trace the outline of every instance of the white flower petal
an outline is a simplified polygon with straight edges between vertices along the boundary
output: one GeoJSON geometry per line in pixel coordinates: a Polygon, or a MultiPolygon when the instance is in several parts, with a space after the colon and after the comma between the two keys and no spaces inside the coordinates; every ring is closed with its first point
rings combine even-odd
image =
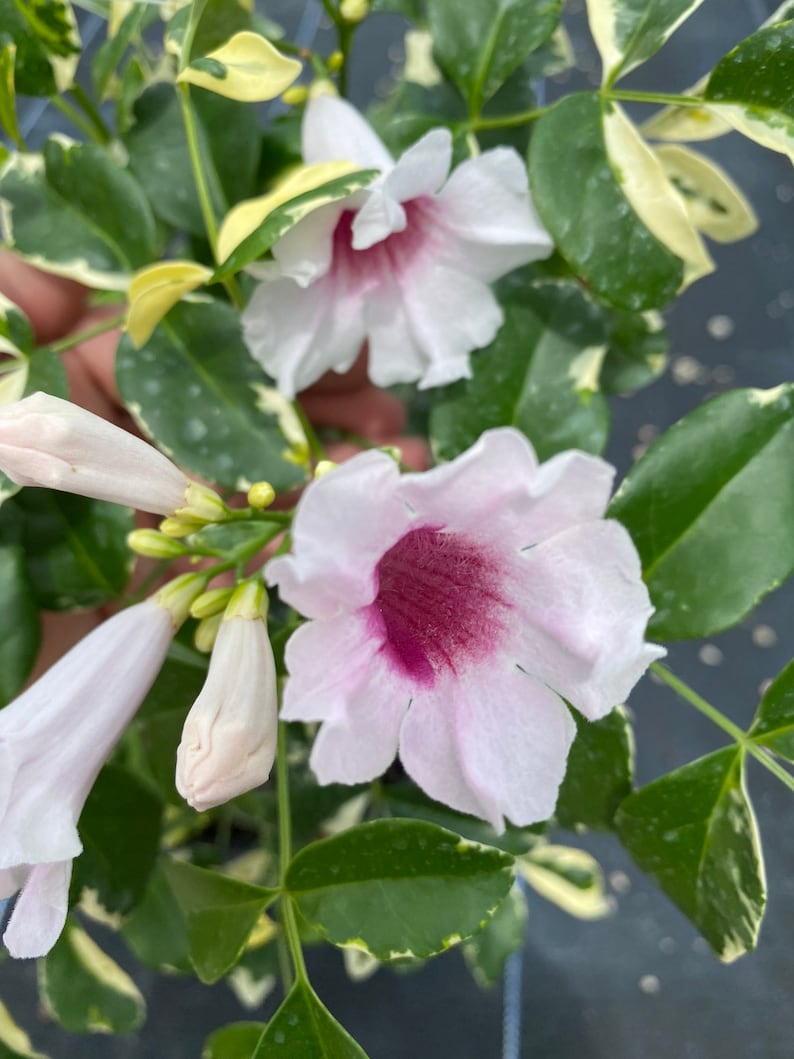
{"type": "Polygon", "coordinates": [[[329,96],[319,96],[309,101],[304,116],[302,130],[302,150],[304,162],[308,164],[337,160],[348,160],[363,167],[387,171],[393,166],[393,159],[375,132],[355,107],[341,99],[329,96]]]}
{"type": "Polygon", "coordinates": [[[46,955],[56,942],[65,924],[68,908],[68,896],[73,862],[69,859],[61,862],[36,865],[30,869],[3,936],[3,940],[11,956],[17,958],[36,958],[46,955]]]}
{"type": "Polygon", "coordinates": [[[357,251],[365,250],[384,240],[391,234],[405,230],[407,223],[406,212],[399,202],[389,194],[385,185],[370,189],[365,203],[355,215],[352,228],[352,248],[357,251]]]}
{"type": "Polygon", "coordinates": [[[292,279],[301,287],[306,287],[328,273],[333,257],[334,231],[345,206],[338,203],[333,203],[313,211],[281,237],[273,248],[274,259],[278,266],[278,274],[292,279]]]}

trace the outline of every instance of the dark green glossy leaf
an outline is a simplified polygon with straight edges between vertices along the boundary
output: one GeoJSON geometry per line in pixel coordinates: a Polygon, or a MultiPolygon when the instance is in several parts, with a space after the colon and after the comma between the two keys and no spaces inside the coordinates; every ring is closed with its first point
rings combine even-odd
{"type": "Polygon", "coordinates": [[[131,571],[132,555],[126,544],[126,537],[134,527],[132,511],[117,505],[44,489],[24,489],[4,505],[0,514],[0,539],[23,546],[25,552],[30,578],[38,605],[46,610],[68,610],[98,606],[116,599],[124,589],[131,571]]]}
{"type": "Polygon", "coordinates": [[[306,920],[332,942],[339,945],[355,944],[383,960],[405,955],[424,957],[440,952],[475,932],[488,920],[511,886],[513,858],[503,852],[468,841],[451,832],[425,822],[394,819],[366,823],[304,848],[290,863],[285,883],[306,920]]]}
{"type": "Polygon", "coordinates": [[[616,306],[637,310],[662,306],[674,296],[683,281],[683,261],[666,248],[646,226],[630,204],[622,185],[622,176],[607,154],[604,125],[604,106],[595,92],[567,96],[544,114],[538,122],[530,146],[530,176],[534,202],[543,221],[563,255],[596,292],[616,306]]]}
{"type": "Polygon", "coordinates": [[[252,1059],[274,1059],[282,1056],[286,1059],[366,1059],[365,1053],[322,1004],[307,982],[297,981],[268,1024],[267,1028],[252,1059]]]}
{"type": "Polygon", "coordinates": [[[659,438],[628,474],[610,506],[610,515],[624,523],[637,546],[656,613],[650,620],[649,635],[666,640],[706,636],[739,622],[764,594],[776,587],[794,570],[794,481],[790,472],[794,462],[794,386],[786,384],[770,390],[736,390],[716,398],[693,411],[659,438]]]}
{"type": "Polygon", "coordinates": [[[277,895],[278,891],[251,885],[182,861],[170,859],[164,862],[165,875],[186,923],[190,960],[200,980],[207,984],[217,981],[231,969],[240,957],[248,937],[265,909],[277,895]]]}
{"type": "MultiPolygon", "coordinates": [[[[197,236],[205,236],[205,228],[192,174],[181,114],[174,86],[159,83],[147,89],[134,105],[135,123],[123,139],[129,154],[130,168],[140,182],[156,215],[168,224],[197,236]]],[[[232,204],[253,194],[259,156],[260,132],[255,108],[200,89],[191,89],[191,102],[195,108],[200,149],[206,164],[205,173],[216,215],[223,216],[232,204]]]]}
{"type": "Polygon", "coordinates": [[[615,310],[611,315],[608,326],[608,349],[600,374],[600,384],[605,393],[625,394],[633,392],[655,381],[665,370],[669,348],[668,334],[660,315],[653,312],[637,313],[615,310]]]}
{"type": "Polygon", "coordinates": [[[141,900],[156,860],[159,846],[162,820],[162,804],[159,798],[131,772],[115,764],[109,764],[102,770],[86,802],[80,818],[79,829],[84,849],[75,864],[75,879],[77,886],[84,886],[96,891],[101,905],[110,912],[126,913],[141,900]]]}
{"type": "Polygon", "coordinates": [[[243,240],[217,269],[213,279],[222,279],[239,271],[252,262],[261,257],[280,239],[282,235],[320,204],[324,205],[346,198],[353,192],[370,184],[379,172],[371,169],[357,171],[335,179],[312,190],[296,196],[273,210],[261,226],[243,240]]]}
{"type": "Polygon", "coordinates": [[[120,932],[135,955],[143,964],[156,970],[173,969],[186,973],[192,971],[186,923],[163,870],[163,862],[159,862],[150,877],[143,899],[124,921],[120,932]]]}
{"type": "Polygon", "coordinates": [[[520,885],[515,885],[483,929],[463,944],[463,953],[472,975],[481,987],[487,988],[498,984],[502,977],[508,958],[522,948],[526,935],[528,912],[526,899],[520,885]]]}
{"type": "Polygon", "coordinates": [[[634,740],[630,722],[624,710],[616,708],[602,720],[591,722],[576,714],[577,736],[569,754],[566,774],[559,793],[555,815],[560,826],[571,829],[581,825],[597,829],[610,829],[618,805],[630,794],[633,778],[634,740]]]}
{"type": "Polygon", "coordinates": [[[541,460],[571,447],[597,453],[603,450],[608,434],[609,410],[603,395],[586,391],[589,359],[603,352],[605,341],[603,315],[572,282],[541,282],[526,293],[524,306],[505,305],[505,322],[492,344],[472,357],[473,378],[450,387],[432,409],[429,434],[438,457],[449,460],[472,445],[484,430],[502,425],[514,425],[530,439],[541,460]]]}
{"type": "Polygon", "coordinates": [[[654,877],[665,892],[698,928],[720,959],[728,963],[755,947],[766,901],[764,870],[754,814],[745,791],[741,753],[734,747],[729,747],[700,759],[662,777],[631,795],[621,806],[615,819],[619,838],[641,868],[654,877]]]}
{"type": "Polygon", "coordinates": [[[709,102],[718,104],[718,113],[740,132],[765,146],[786,154],[794,161],[794,20],[767,26],[743,41],[716,65],[705,89],[704,98],[709,102]]]}
{"type": "Polygon", "coordinates": [[[274,414],[260,409],[257,398],[268,380],[243,343],[238,314],[229,306],[218,301],[182,302],[173,309],[140,350],[126,337],[119,344],[115,366],[120,393],[144,431],[183,467],[213,483],[245,490],[254,481],[267,480],[279,491],[299,483],[305,472],[296,462],[274,414]]]}
{"type": "Polygon", "coordinates": [[[58,91],[64,91],[70,86],[80,51],[80,42],[72,6],[65,0],[0,0],[0,27],[16,44],[15,70],[16,88],[20,94],[34,96],[49,96],[58,91]]]}
{"type": "Polygon", "coordinates": [[[210,1036],[205,1044],[201,1054],[201,1059],[251,1059],[255,1052],[266,1027],[264,1022],[240,1022],[227,1025],[216,1031],[210,1036]]]}
{"type": "Polygon", "coordinates": [[[42,999],[63,1028],[74,1033],[109,1033],[120,1035],[131,1033],[141,1025],[145,1017],[145,1002],[132,979],[81,929],[72,923],[68,923],[54,949],[39,963],[39,983],[42,999]]]}
{"type": "Polygon", "coordinates": [[[788,761],[794,763],[794,662],[790,662],[777,677],[765,693],[760,703],[752,726],[748,734],[758,743],[769,748],[788,761]]]}
{"type": "Polygon", "coordinates": [[[0,705],[5,705],[18,694],[31,671],[40,644],[40,628],[38,612],[33,599],[32,587],[27,572],[23,550],[17,546],[0,547],[0,581],[3,603],[0,613],[0,705]]]}
{"type": "Polygon", "coordinates": [[[519,65],[526,56],[551,36],[559,21],[562,0],[460,0],[452,5],[446,0],[427,0],[427,13],[437,59],[451,80],[457,85],[475,113],[519,65]]]}
{"type": "Polygon", "coordinates": [[[0,173],[0,195],[5,201],[2,221],[3,239],[20,254],[35,259],[37,265],[71,277],[93,287],[126,288],[130,272],[150,262],[155,255],[156,235],[152,213],[137,181],[101,147],[91,144],[79,144],[57,134],[47,141],[43,154],[13,154],[0,173]]]}
{"type": "Polygon", "coordinates": [[[610,84],[651,57],[660,48],[679,25],[700,6],[703,0],[587,0],[590,27],[602,58],[604,69],[604,82],[610,84]]]}

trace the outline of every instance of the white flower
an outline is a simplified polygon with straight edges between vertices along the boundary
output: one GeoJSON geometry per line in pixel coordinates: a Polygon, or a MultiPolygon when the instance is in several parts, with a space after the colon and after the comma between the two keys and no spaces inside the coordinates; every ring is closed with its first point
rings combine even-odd
{"type": "Polygon", "coordinates": [[[460,164],[448,178],[452,157],[452,138],[448,129],[432,129],[395,162],[372,129],[350,103],[326,95],[308,103],[303,123],[303,154],[306,164],[345,159],[382,173],[369,188],[311,213],[283,236],[273,249],[276,264],[263,266],[266,279],[256,290],[242,317],[245,337],[251,351],[289,397],[329,370],[347,371],[367,340],[369,347],[369,372],[374,383],[384,386],[418,380],[420,387],[438,386],[470,375],[469,353],[493,340],[503,321],[503,313],[488,284],[510,270],[551,253],[552,241],[538,220],[530,199],[525,164],[511,148],[497,148],[460,164]]]}
{"type": "Polygon", "coordinates": [[[22,889],[3,939],[13,957],[34,957],[46,954],[58,938],[66,918],[72,859],[82,851],[77,825],[84,802],[100,770],[155,679],[175,631],[186,614],[186,607],[205,583],[200,575],[187,575],[161,590],[158,595],[116,614],[85,637],[34,684],[0,712],[0,901],[22,889]]]}
{"type": "Polygon", "coordinates": [[[268,778],[275,758],[277,735],[277,696],[275,664],[266,626],[266,597],[262,583],[247,582],[238,589],[226,609],[212,653],[206,682],[186,719],[177,756],[176,785],[179,792],[194,809],[204,812],[264,783],[268,778]]]}
{"type": "Polygon", "coordinates": [[[165,456],[145,441],[76,405],[51,395],[40,392],[0,408],[0,467],[16,484],[51,488],[120,504],[163,515],[179,514],[211,519],[224,509],[220,499],[208,488],[192,481],[165,456]]]}
{"type": "Polygon", "coordinates": [[[623,700],[661,649],[643,641],[651,608],[634,545],[622,525],[604,518],[614,472],[609,463],[577,451],[561,453],[540,466],[525,436],[510,428],[488,431],[473,447],[452,462],[425,473],[400,475],[394,461],[380,452],[367,451],[313,482],[301,497],[293,527],[293,555],[270,560],[265,572],[284,600],[312,620],[291,636],[285,653],[289,673],[282,710],[284,720],[323,721],[310,760],[320,782],[359,783],[381,775],[398,752],[405,770],[433,799],[485,819],[500,831],[505,816],[520,826],[547,819],[553,811],[575,728],[564,699],[590,719],[600,718],[623,700]]]}

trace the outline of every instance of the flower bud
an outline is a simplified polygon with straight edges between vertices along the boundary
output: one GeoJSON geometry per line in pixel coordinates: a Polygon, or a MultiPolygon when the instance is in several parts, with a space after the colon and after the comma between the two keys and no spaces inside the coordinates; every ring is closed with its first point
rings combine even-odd
{"type": "Polygon", "coordinates": [[[342,17],[347,21],[353,23],[357,23],[363,20],[369,13],[371,5],[370,0],[341,0],[339,11],[342,17]]]}
{"type": "Polygon", "coordinates": [[[160,533],[172,538],[184,538],[204,527],[207,523],[194,519],[186,519],[174,517],[168,517],[161,522],[159,527],[160,533]]]}
{"type": "Polygon", "coordinates": [[[213,650],[223,616],[223,612],[218,612],[199,621],[194,633],[194,644],[197,650],[204,654],[208,654],[213,650]]]}
{"type": "Polygon", "coordinates": [[[203,593],[191,604],[190,613],[192,617],[201,620],[220,614],[225,610],[234,592],[234,588],[214,588],[203,593]]]}
{"type": "Polygon", "coordinates": [[[333,461],[327,460],[322,460],[317,463],[314,472],[314,479],[319,478],[323,476],[336,468],[337,464],[333,461]]]}
{"type": "Polygon", "coordinates": [[[295,85],[285,90],[282,94],[282,98],[285,104],[292,106],[299,106],[306,102],[309,95],[308,88],[303,85],[295,85]]]}
{"type": "Polygon", "coordinates": [[[207,575],[200,573],[192,573],[179,576],[161,588],[153,597],[157,604],[170,612],[175,627],[179,628],[189,615],[191,606],[194,600],[205,590],[207,582],[207,575]]]}
{"type": "Polygon", "coordinates": [[[155,559],[171,559],[180,557],[188,554],[188,550],[181,543],[155,530],[147,529],[139,529],[131,532],[127,538],[128,545],[132,551],[139,555],[155,559]]]}
{"type": "Polygon", "coordinates": [[[272,485],[264,480],[253,484],[249,490],[247,496],[248,504],[255,509],[264,509],[270,506],[275,499],[276,494],[272,485]]]}

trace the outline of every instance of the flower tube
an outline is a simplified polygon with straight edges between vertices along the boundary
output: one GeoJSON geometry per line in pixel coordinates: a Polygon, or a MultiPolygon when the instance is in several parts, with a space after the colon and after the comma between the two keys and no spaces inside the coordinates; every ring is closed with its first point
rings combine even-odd
{"type": "Polygon", "coordinates": [[[285,720],[322,721],[310,762],[321,783],[371,781],[388,767],[397,752],[408,774],[434,799],[503,828],[505,817],[522,827],[552,815],[576,728],[564,699],[589,719],[601,718],[624,699],[662,649],[643,640],[651,608],[633,541],[618,522],[603,519],[615,470],[604,461],[577,451],[561,453],[540,466],[527,439],[515,429],[491,430],[458,459],[425,473],[400,475],[394,461],[380,452],[363,453],[309,485],[300,502],[293,528],[293,554],[271,560],[265,573],[285,601],[312,620],[295,632],[286,646],[287,680],[282,711],[285,720]]]}
{"type": "Polygon", "coordinates": [[[503,323],[503,313],[488,284],[518,266],[549,255],[554,245],[531,205],[525,164],[514,150],[500,147],[463,162],[449,175],[452,158],[452,136],[448,129],[432,129],[395,162],[364,118],[348,102],[324,95],[309,102],[303,122],[303,160],[308,164],[344,159],[381,172],[373,184],[343,200],[317,209],[288,231],[273,247],[274,262],[261,267],[264,277],[243,314],[244,335],[251,351],[290,398],[329,370],[349,370],[367,340],[371,380],[380,386],[417,380],[421,388],[442,385],[470,375],[469,352],[490,343],[503,323]]]}

